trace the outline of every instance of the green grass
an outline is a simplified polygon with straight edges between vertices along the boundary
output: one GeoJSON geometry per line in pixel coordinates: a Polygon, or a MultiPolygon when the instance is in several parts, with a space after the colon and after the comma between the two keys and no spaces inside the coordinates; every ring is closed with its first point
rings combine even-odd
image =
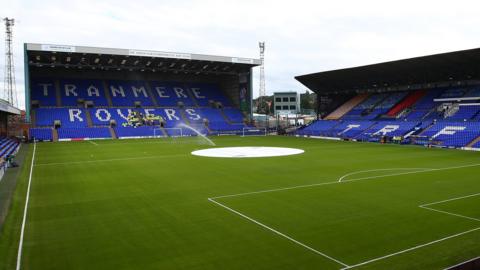
{"type": "MultiPolygon", "coordinates": [[[[355,265],[480,227],[480,195],[436,204],[428,207],[446,212],[473,218],[469,219],[418,207],[424,204],[480,193],[480,166],[453,167],[480,163],[480,153],[404,146],[328,141],[288,137],[213,137],[218,146],[279,146],[305,149],[305,154],[285,157],[245,159],[224,159],[190,156],[192,150],[209,147],[197,143],[199,139],[100,141],[95,142],[43,143],[37,145],[23,251],[22,269],[315,269],[340,269],[344,266],[255,223],[247,217],[294,239],[347,265],[355,265]],[[345,177],[342,183],[335,183],[340,177],[350,173],[368,170],[345,177]],[[215,198],[220,196],[262,191],[271,191],[215,198]],[[282,190],[278,188],[308,186],[282,190]]],[[[358,266],[352,269],[441,269],[480,255],[480,229],[413,250],[358,266]]],[[[14,269],[30,162],[27,158],[11,212],[0,236],[0,269],[14,269]]]]}

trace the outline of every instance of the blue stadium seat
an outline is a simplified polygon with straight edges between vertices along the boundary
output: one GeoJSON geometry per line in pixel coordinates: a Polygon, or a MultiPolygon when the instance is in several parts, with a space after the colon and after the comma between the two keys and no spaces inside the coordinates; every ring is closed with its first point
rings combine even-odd
{"type": "Polygon", "coordinates": [[[480,122],[455,122],[437,121],[434,125],[424,132],[422,135],[427,137],[433,142],[437,142],[444,146],[461,147],[465,146],[480,135],[480,122]]]}
{"type": "Polygon", "coordinates": [[[92,101],[95,106],[108,106],[107,100],[105,96],[104,88],[100,80],[83,80],[65,79],[61,79],[60,82],[60,89],[62,105],[65,106],[73,106],[77,105],[78,99],[82,99],[86,101],[92,101]]]}
{"type": "Polygon", "coordinates": [[[153,94],[159,106],[173,107],[178,105],[179,102],[182,102],[186,106],[193,106],[195,105],[188,89],[184,83],[170,82],[161,82],[155,81],[150,83],[153,94]]]}
{"type": "Polygon", "coordinates": [[[453,115],[447,118],[447,119],[452,120],[471,120],[480,110],[480,105],[475,105],[471,106],[460,106],[458,111],[453,115]]]}
{"type": "Polygon", "coordinates": [[[84,109],[78,108],[37,108],[36,111],[36,127],[54,127],[54,120],[61,120],[61,127],[87,127],[87,121],[84,109]]]}
{"type": "Polygon", "coordinates": [[[75,139],[96,138],[111,138],[111,135],[108,128],[98,128],[94,127],[96,128],[60,128],[57,130],[59,139],[75,139]]]}
{"type": "Polygon", "coordinates": [[[31,80],[31,100],[35,100],[39,102],[39,105],[45,107],[52,106],[56,106],[57,103],[56,96],[55,80],[51,79],[44,79],[36,78],[31,80]]]}
{"type": "Polygon", "coordinates": [[[109,94],[111,98],[113,106],[134,106],[137,101],[141,103],[142,106],[154,106],[152,101],[147,87],[145,82],[137,81],[115,81],[111,80],[107,82],[109,94]]]}
{"type": "Polygon", "coordinates": [[[227,107],[231,105],[227,98],[215,84],[201,83],[193,83],[188,85],[189,89],[196,101],[199,106],[208,106],[210,100],[217,102],[221,102],[225,106],[227,107]]]}
{"type": "Polygon", "coordinates": [[[340,121],[328,120],[319,120],[313,122],[309,125],[302,128],[297,131],[297,134],[301,135],[318,136],[328,136],[332,133],[328,132],[335,126],[341,123],[340,121]]]}
{"type": "Polygon", "coordinates": [[[240,110],[232,108],[224,108],[223,111],[224,113],[231,122],[238,123],[242,123],[244,118],[244,117],[240,110]]]}
{"type": "Polygon", "coordinates": [[[52,136],[52,129],[50,128],[30,128],[30,137],[35,140],[47,141],[51,141],[53,139],[52,136]]]}

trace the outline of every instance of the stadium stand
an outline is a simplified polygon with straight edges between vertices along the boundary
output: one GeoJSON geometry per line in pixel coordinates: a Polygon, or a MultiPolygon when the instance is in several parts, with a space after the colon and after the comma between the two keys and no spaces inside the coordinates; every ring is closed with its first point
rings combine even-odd
{"type": "Polygon", "coordinates": [[[465,120],[463,121],[471,120],[480,110],[480,105],[466,105],[464,106],[459,106],[457,111],[453,114],[448,117],[447,118],[447,119],[454,120],[465,120]]]}
{"type": "MultiPolygon", "coordinates": [[[[480,116],[480,103],[463,103],[459,101],[451,101],[445,102],[437,99],[463,98],[466,94],[476,97],[480,91],[476,88],[451,88],[424,90],[398,92],[390,94],[374,94],[358,105],[338,120],[318,120],[298,130],[296,135],[313,136],[323,136],[366,141],[378,141],[383,137],[402,137],[406,143],[426,144],[445,147],[480,147],[480,142],[476,141],[480,134],[480,124],[477,120],[480,116]],[[391,117],[405,113],[405,116],[398,118],[394,121],[385,119],[380,115],[385,114],[391,117]]],[[[346,107],[345,103],[338,108],[346,107]]]]}
{"type": "Polygon", "coordinates": [[[418,90],[413,92],[408,94],[408,95],[404,100],[393,107],[388,111],[387,115],[393,117],[397,116],[400,113],[414,104],[427,93],[426,92],[425,90],[418,90]]]}
{"type": "Polygon", "coordinates": [[[56,106],[57,104],[55,85],[55,81],[51,79],[33,79],[31,85],[32,101],[32,105],[37,102],[39,106],[56,106]]]}
{"type": "Polygon", "coordinates": [[[480,148],[480,141],[478,141],[471,146],[474,148],[480,148]]]}
{"type": "Polygon", "coordinates": [[[319,121],[315,121],[311,124],[298,130],[297,134],[301,135],[318,136],[330,136],[331,134],[329,131],[335,126],[339,124],[340,123],[339,121],[327,120],[321,120],[319,121]]]}
{"type": "Polygon", "coordinates": [[[475,122],[437,122],[430,128],[421,135],[429,138],[434,144],[438,144],[443,146],[452,147],[461,147],[465,146],[480,135],[480,127],[479,123],[475,122]]]}
{"type": "Polygon", "coordinates": [[[111,138],[110,132],[109,132],[108,128],[62,128],[58,129],[58,135],[60,140],[65,139],[88,139],[111,138]]]}
{"type": "Polygon", "coordinates": [[[233,123],[243,123],[244,117],[241,112],[237,109],[230,108],[226,108],[222,110],[224,111],[223,112],[226,116],[229,121],[233,123]]]}
{"type": "Polygon", "coordinates": [[[194,98],[199,106],[209,106],[210,101],[218,102],[222,103],[222,105],[226,107],[230,106],[230,103],[226,96],[222,94],[220,90],[217,85],[205,83],[197,83],[193,84],[189,84],[189,88],[194,98]]]}
{"type": "Polygon", "coordinates": [[[418,120],[422,119],[428,114],[435,109],[435,103],[436,102],[432,101],[442,93],[436,89],[431,89],[421,98],[419,99],[417,103],[414,103],[410,109],[410,112],[404,116],[404,120],[418,120]]]}
{"type": "Polygon", "coordinates": [[[193,106],[195,105],[191,96],[188,90],[185,86],[185,84],[174,82],[163,82],[155,81],[150,83],[151,87],[155,97],[159,106],[165,106],[167,107],[178,106],[179,102],[182,102],[186,106],[193,106]]]}
{"type": "Polygon", "coordinates": [[[53,137],[52,136],[52,128],[31,128],[30,131],[30,135],[32,139],[42,141],[52,141],[53,137]]]}
{"type": "Polygon", "coordinates": [[[354,97],[339,107],[331,113],[324,119],[329,120],[335,120],[339,119],[354,108],[355,107],[364,101],[368,96],[368,94],[359,94],[354,97]]]}
{"type": "Polygon", "coordinates": [[[474,87],[472,88],[466,93],[464,97],[480,97],[480,87],[474,87]]]}
{"type": "Polygon", "coordinates": [[[342,138],[354,138],[359,135],[364,131],[371,127],[371,126],[375,124],[376,123],[372,121],[358,120],[352,120],[348,121],[345,121],[335,126],[330,130],[327,133],[327,134],[342,138]]]}
{"type": "Polygon", "coordinates": [[[361,140],[376,141],[382,136],[391,136],[389,137],[398,136],[404,136],[420,124],[417,122],[393,121],[382,121],[375,124],[371,127],[360,134],[357,139],[361,140]]]}
{"type": "Polygon", "coordinates": [[[108,106],[107,100],[105,94],[101,81],[97,80],[60,80],[61,105],[66,106],[76,106],[80,100],[88,101],[92,101],[95,106],[108,106]]]}
{"type": "Polygon", "coordinates": [[[1,137],[0,140],[0,158],[4,161],[6,157],[13,154],[18,150],[20,143],[16,139],[4,137],[1,137]]]}
{"type": "Polygon", "coordinates": [[[36,127],[53,127],[55,120],[60,120],[62,127],[67,127],[71,128],[80,127],[87,127],[87,123],[85,114],[85,110],[80,108],[37,108],[36,111],[36,127]]]}
{"type": "Polygon", "coordinates": [[[146,84],[144,82],[136,81],[107,81],[107,83],[113,106],[135,106],[136,101],[142,106],[153,106],[152,100],[148,92],[146,84]]]}
{"type": "Polygon", "coordinates": [[[342,118],[345,119],[359,119],[368,120],[373,119],[386,111],[382,104],[384,100],[386,102],[385,106],[386,106],[393,101],[386,99],[390,95],[383,93],[378,94],[374,94],[361,103],[355,107],[342,118]]]}
{"type": "MultiPolygon", "coordinates": [[[[217,85],[205,83],[181,83],[177,82],[141,81],[57,79],[36,80],[31,94],[38,102],[39,108],[32,108],[35,116],[35,124],[30,130],[31,137],[37,140],[53,140],[55,132],[51,132],[57,120],[61,124],[57,128],[59,140],[113,138],[108,127],[112,126],[117,138],[142,137],[148,137],[164,135],[179,136],[180,131],[172,129],[182,124],[188,124],[195,127],[202,133],[218,134],[224,131],[240,133],[245,126],[243,122],[243,116],[239,109],[231,107],[220,109],[211,107],[215,105],[229,106],[232,104],[217,85]],[[145,126],[125,126],[131,113],[160,116],[163,121],[155,120],[145,126]],[[82,107],[85,101],[90,101],[89,108],[82,107]],[[57,83],[60,89],[60,95],[54,90],[57,83]],[[108,97],[105,91],[104,84],[108,90],[108,97]],[[56,105],[60,99],[61,107],[56,105]],[[160,129],[161,125],[168,130],[160,129]],[[114,106],[107,106],[110,102],[114,106]],[[109,95],[111,102],[107,101],[109,95]]],[[[197,134],[186,128],[181,134],[185,136],[192,136],[197,134]]]]}

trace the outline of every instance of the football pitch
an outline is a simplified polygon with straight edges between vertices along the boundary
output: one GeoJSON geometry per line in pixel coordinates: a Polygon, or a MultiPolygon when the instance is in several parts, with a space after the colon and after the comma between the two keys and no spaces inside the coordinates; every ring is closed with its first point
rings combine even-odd
{"type": "Polygon", "coordinates": [[[455,150],[431,149],[421,147],[333,141],[278,136],[256,137],[229,137],[212,137],[217,147],[246,146],[275,146],[304,149],[304,154],[280,157],[258,158],[215,158],[192,156],[191,151],[212,147],[201,143],[199,138],[116,140],[32,144],[21,146],[30,153],[25,160],[11,209],[0,235],[0,269],[100,269],[442,269],[480,256],[480,153],[455,150]],[[25,204],[29,182],[30,186],[28,209],[24,224],[25,204]]]}

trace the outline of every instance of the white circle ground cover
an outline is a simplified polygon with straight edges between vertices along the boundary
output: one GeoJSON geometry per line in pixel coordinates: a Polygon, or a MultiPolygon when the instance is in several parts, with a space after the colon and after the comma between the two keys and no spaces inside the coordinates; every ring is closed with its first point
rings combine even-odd
{"type": "Polygon", "coordinates": [[[283,156],[294,155],[304,153],[304,150],[300,149],[293,148],[275,147],[225,147],[221,148],[213,148],[198,150],[191,153],[192,155],[208,157],[231,158],[246,158],[269,157],[283,156]]]}

